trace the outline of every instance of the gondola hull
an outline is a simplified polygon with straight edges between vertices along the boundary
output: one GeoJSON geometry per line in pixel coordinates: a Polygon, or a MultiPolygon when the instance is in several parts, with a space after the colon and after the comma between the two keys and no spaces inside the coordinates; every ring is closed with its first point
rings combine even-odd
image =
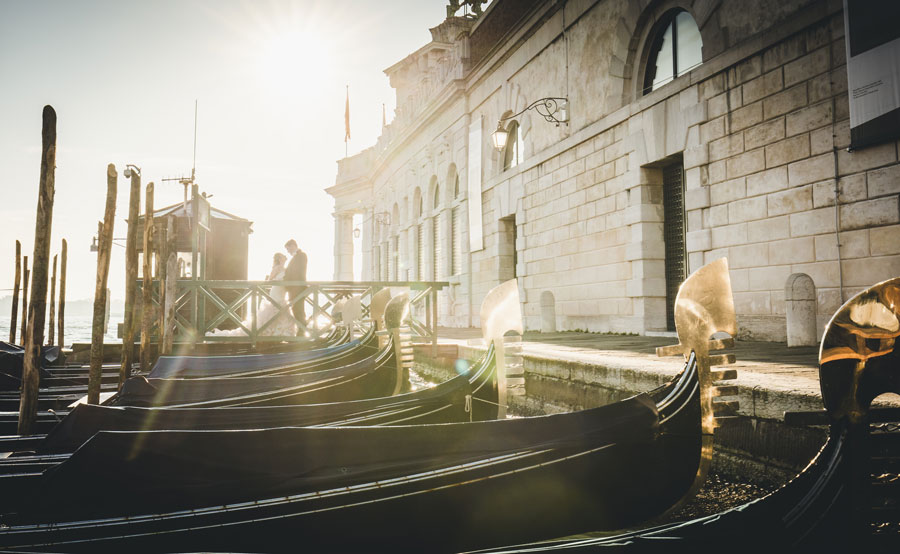
{"type": "Polygon", "coordinates": [[[245,550],[250,551],[285,551],[306,548],[318,551],[369,551],[373,550],[447,552],[499,544],[510,540],[600,528],[615,529],[653,516],[677,500],[672,481],[688,486],[696,469],[699,438],[673,434],[668,441],[659,441],[655,404],[643,394],[631,400],[595,410],[538,418],[455,425],[381,428],[279,429],[252,433],[254,437],[208,433],[100,433],[50,475],[29,497],[37,502],[20,506],[16,517],[4,519],[9,528],[0,530],[0,543],[5,547],[75,551],[245,550]],[[15,520],[69,521],[76,515],[98,519],[114,514],[131,514],[135,517],[30,526],[15,526],[15,520]],[[265,461],[258,458],[257,441],[270,445],[265,461]],[[125,464],[110,452],[136,452],[125,464]],[[62,501],[68,498],[91,499],[77,507],[62,501]],[[175,509],[203,508],[179,513],[175,509]]]}

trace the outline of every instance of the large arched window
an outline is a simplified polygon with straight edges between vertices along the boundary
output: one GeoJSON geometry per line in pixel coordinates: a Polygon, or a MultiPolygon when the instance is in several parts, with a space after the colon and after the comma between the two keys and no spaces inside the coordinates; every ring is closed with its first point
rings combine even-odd
{"type": "Polygon", "coordinates": [[[698,66],[702,63],[702,39],[696,23],[689,13],[683,10],[669,12],[661,21],[657,33],[650,44],[649,56],[647,62],[643,88],[644,95],[671,81],[698,66]]]}

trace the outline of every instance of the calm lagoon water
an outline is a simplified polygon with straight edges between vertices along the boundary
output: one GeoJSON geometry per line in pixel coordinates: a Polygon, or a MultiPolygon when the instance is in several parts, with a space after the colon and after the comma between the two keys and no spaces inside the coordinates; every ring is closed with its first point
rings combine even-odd
{"type": "MultiPolygon", "coordinates": [[[[65,346],[71,346],[74,342],[83,343],[91,342],[92,316],[66,316],[64,335],[65,346]]],[[[111,314],[107,332],[104,338],[106,343],[122,341],[117,336],[117,332],[118,324],[123,321],[123,314],[111,314]]],[[[0,316],[0,341],[9,341],[9,333],[10,317],[8,316],[0,316]]],[[[21,319],[17,323],[18,328],[17,333],[16,342],[21,345],[21,339],[20,335],[21,327],[21,319]]],[[[47,332],[45,329],[45,342],[47,337],[47,332]]]]}

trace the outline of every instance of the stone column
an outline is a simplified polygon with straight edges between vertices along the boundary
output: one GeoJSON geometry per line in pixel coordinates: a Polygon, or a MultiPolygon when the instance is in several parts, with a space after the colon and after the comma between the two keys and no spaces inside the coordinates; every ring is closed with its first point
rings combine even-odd
{"type": "Polygon", "coordinates": [[[335,214],[335,280],[344,281],[353,281],[353,241],[352,214],[344,212],[335,214]]]}
{"type": "Polygon", "coordinates": [[[409,267],[408,258],[407,229],[403,229],[399,231],[397,254],[397,281],[407,281],[407,271],[409,267]]]}
{"type": "Polygon", "coordinates": [[[361,246],[362,250],[362,265],[361,280],[375,280],[374,273],[373,249],[375,244],[374,210],[368,209],[363,213],[362,228],[362,242],[361,246]]]}
{"type": "Polygon", "coordinates": [[[334,213],[333,215],[335,224],[334,231],[334,240],[333,255],[334,267],[333,280],[340,280],[342,258],[340,254],[342,241],[341,233],[342,229],[340,219],[340,214],[334,213]]]}
{"type": "Polygon", "coordinates": [[[418,280],[417,272],[418,266],[418,259],[417,252],[418,246],[417,242],[418,238],[418,228],[417,223],[413,222],[407,229],[407,275],[406,280],[418,280]]]}

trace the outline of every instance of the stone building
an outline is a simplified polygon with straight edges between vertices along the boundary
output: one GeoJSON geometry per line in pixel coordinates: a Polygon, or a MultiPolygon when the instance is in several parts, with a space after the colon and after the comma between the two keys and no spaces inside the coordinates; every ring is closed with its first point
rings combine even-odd
{"type": "Polygon", "coordinates": [[[518,276],[526,329],[646,333],[671,331],[674,294],[687,273],[716,258],[727,256],[742,337],[784,342],[791,303],[806,295],[817,334],[842,301],[866,286],[900,274],[900,169],[897,136],[851,152],[844,12],[841,0],[788,0],[773,2],[734,0],[494,0],[479,18],[449,17],[432,31],[432,41],[385,71],[397,96],[397,114],[374,146],[338,162],[336,184],[326,190],[335,198],[335,279],[352,279],[352,215],[362,214],[363,280],[449,280],[440,298],[440,324],[477,327],[479,302],[491,287],[518,276]],[[553,124],[528,105],[544,97],[566,98],[553,124]],[[495,150],[491,139],[500,119],[516,114],[499,125],[510,133],[504,150],[495,150]]]}

